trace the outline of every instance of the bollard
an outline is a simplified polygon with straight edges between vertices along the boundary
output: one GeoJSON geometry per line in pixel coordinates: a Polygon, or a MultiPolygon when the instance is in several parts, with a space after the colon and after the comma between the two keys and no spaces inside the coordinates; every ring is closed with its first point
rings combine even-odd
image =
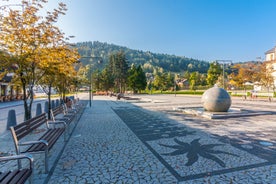
{"type": "Polygon", "coordinates": [[[56,99],[56,107],[60,106],[59,105],[59,99],[56,99]]]}
{"type": "Polygon", "coordinates": [[[49,105],[48,101],[45,102],[44,111],[46,113],[48,113],[49,109],[49,105]]]}
{"type": "Polygon", "coordinates": [[[55,100],[52,100],[51,103],[51,109],[54,109],[55,107],[55,100]]]}
{"type": "Polygon", "coordinates": [[[42,108],[40,103],[37,104],[36,112],[36,116],[38,116],[38,115],[42,114],[42,108]]]}
{"type": "Polygon", "coordinates": [[[10,109],[12,110],[9,110],[8,114],[7,125],[6,130],[9,130],[10,127],[13,126],[17,125],[16,116],[15,110],[14,109],[10,109]]]}

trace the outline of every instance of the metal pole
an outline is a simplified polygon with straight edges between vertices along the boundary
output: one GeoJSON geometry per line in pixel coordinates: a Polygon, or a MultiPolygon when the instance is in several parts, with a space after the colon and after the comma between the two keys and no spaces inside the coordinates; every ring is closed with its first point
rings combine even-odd
{"type": "Polygon", "coordinates": [[[225,89],[225,80],[224,82],[225,78],[224,65],[224,61],[223,63],[223,89],[225,89]]]}
{"type": "Polygon", "coordinates": [[[92,104],[91,99],[91,89],[92,91],[91,86],[91,81],[90,79],[89,92],[89,104],[91,108],[91,102],[92,104]]]}
{"type": "Polygon", "coordinates": [[[93,94],[92,89],[92,74],[91,65],[90,63],[89,72],[89,79],[90,83],[89,86],[89,105],[91,108],[92,104],[92,97],[91,99],[92,95],[92,92],[93,94]]]}
{"type": "MultiPolygon", "coordinates": [[[[92,68],[91,70],[92,66],[90,63],[89,73],[90,77],[89,93],[89,102],[90,108],[92,106],[93,94],[92,78],[92,68]]],[[[99,57],[89,56],[87,57],[80,57],[83,58],[90,58],[94,59],[97,58],[102,59],[102,57],[99,57]]],[[[99,60],[98,63],[101,63],[99,60]]]]}
{"type": "Polygon", "coordinates": [[[91,74],[91,98],[93,101],[93,85],[92,78],[93,80],[92,76],[92,72],[91,74]]]}
{"type": "Polygon", "coordinates": [[[176,78],[174,82],[174,86],[175,98],[176,96],[176,78]]]}
{"type": "Polygon", "coordinates": [[[178,77],[179,79],[179,74],[176,74],[178,75],[174,75],[176,76],[174,80],[174,86],[175,96],[176,98],[176,93],[177,81],[178,77]]]}
{"type": "Polygon", "coordinates": [[[222,62],[223,66],[223,89],[225,89],[225,71],[224,73],[225,69],[224,66],[225,68],[224,64],[227,63],[232,63],[232,60],[216,60],[216,62],[220,63],[218,62],[222,62]]]}

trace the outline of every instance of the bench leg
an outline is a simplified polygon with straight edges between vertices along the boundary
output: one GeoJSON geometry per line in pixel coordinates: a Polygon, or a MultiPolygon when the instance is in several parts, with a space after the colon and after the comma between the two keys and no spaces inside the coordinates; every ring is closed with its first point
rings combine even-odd
{"type": "MultiPolygon", "coordinates": [[[[17,160],[18,166],[17,164],[19,170],[20,169],[22,168],[21,159],[19,159],[17,160]]],[[[18,155],[20,155],[21,154],[18,146],[15,146],[17,156],[18,155]]]]}
{"type": "Polygon", "coordinates": [[[18,169],[21,169],[22,167],[21,160],[16,161],[18,162],[18,169]]]}

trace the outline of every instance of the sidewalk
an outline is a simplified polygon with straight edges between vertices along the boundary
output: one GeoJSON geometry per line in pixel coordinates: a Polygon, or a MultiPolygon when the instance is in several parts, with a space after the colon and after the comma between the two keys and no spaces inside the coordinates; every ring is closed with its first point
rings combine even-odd
{"type": "Polygon", "coordinates": [[[49,183],[130,183],[161,183],[176,183],[176,179],[171,174],[147,148],[129,129],[113,111],[112,108],[121,109],[133,108],[131,104],[119,101],[94,100],[92,103],[92,108],[87,107],[76,129],[64,151],[51,178],[50,177],[49,183]]]}
{"type": "MultiPolygon", "coordinates": [[[[266,125],[262,126],[259,121],[261,117],[248,117],[231,120],[208,120],[180,114],[172,111],[170,106],[180,103],[179,99],[173,99],[167,100],[157,96],[155,103],[147,102],[128,103],[122,100],[117,102],[114,98],[104,97],[95,97],[91,108],[87,107],[61,157],[48,183],[52,184],[57,183],[167,183],[260,183],[276,183],[276,174],[275,127],[275,117],[265,116],[272,121],[266,120],[266,125]],[[268,142],[270,146],[259,144],[262,139],[264,144],[268,142]],[[227,126],[229,122],[235,123],[233,127],[227,126]],[[258,134],[263,128],[265,135],[258,134]],[[259,135],[250,135],[254,131],[259,135]],[[163,110],[171,112],[166,114],[163,110]],[[248,130],[243,129],[248,126],[248,130]]],[[[201,101],[195,98],[189,98],[190,102],[194,104],[201,101]]]]}
{"type": "MultiPolygon", "coordinates": [[[[69,141],[65,145],[61,140],[51,151],[50,164],[51,170],[49,175],[43,174],[43,159],[36,157],[34,183],[47,183],[51,184],[64,183],[70,184],[81,183],[142,183],[163,184],[186,183],[264,183],[275,184],[276,178],[276,116],[272,115],[236,118],[232,119],[211,120],[184,114],[171,110],[178,105],[189,106],[200,105],[200,98],[196,97],[153,95],[143,96],[138,96],[141,100],[131,102],[105,96],[95,96],[91,108],[87,105],[69,141]]],[[[275,104],[261,102],[243,102],[238,99],[233,101],[233,106],[256,109],[274,109],[275,104]]],[[[8,145],[12,153],[12,143],[7,137],[4,141],[1,137],[0,150],[6,149],[8,145]]]]}

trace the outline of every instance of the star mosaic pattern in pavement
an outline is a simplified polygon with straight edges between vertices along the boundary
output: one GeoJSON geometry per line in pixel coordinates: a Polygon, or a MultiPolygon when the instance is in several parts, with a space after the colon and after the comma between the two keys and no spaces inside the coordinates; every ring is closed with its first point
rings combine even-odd
{"type": "Polygon", "coordinates": [[[203,157],[207,159],[210,159],[218,163],[221,167],[225,167],[225,163],[222,160],[215,156],[215,154],[226,154],[228,155],[239,156],[234,154],[223,151],[217,150],[213,150],[213,147],[223,145],[221,144],[209,144],[203,145],[199,143],[199,139],[195,139],[190,143],[183,142],[179,140],[176,138],[174,138],[174,143],[175,141],[176,145],[171,145],[159,144],[162,146],[175,149],[175,151],[169,153],[165,153],[161,155],[174,156],[181,155],[187,153],[187,155],[186,155],[188,160],[186,164],[184,165],[189,166],[190,166],[194,164],[199,158],[199,156],[203,157]]]}

